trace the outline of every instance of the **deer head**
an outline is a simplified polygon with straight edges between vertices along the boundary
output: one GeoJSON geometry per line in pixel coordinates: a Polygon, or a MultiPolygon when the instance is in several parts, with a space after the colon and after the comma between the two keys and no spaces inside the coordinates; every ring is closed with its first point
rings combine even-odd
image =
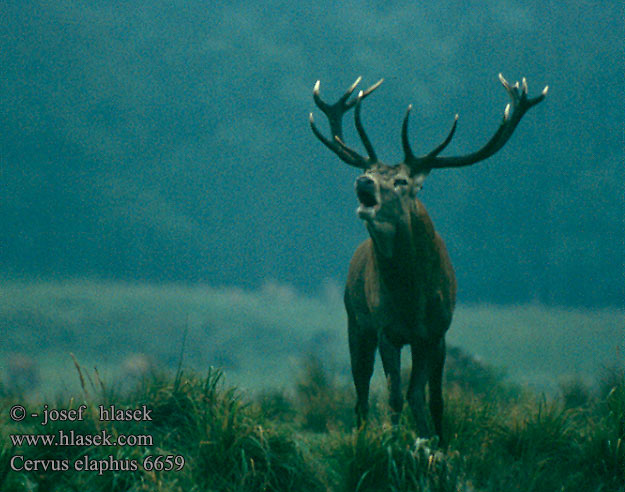
{"type": "Polygon", "coordinates": [[[357,211],[360,218],[366,221],[369,231],[377,242],[382,254],[390,254],[389,248],[398,223],[408,220],[412,211],[418,204],[415,198],[429,172],[435,168],[461,167],[471,165],[490,157],[505,145],[524,114],[533,106],[543,100],[547,93],[547,86],[538,97],[528,98],[527,80],[510,85],[500,73],[499,78],[511,100],[504,110],[503,120],[491,139],[480,149],[470,154],[453,157],[438,157],[454,136],[458,119],[456,114],[451,129],[443,142],[424,156],[416,157],[411,148],[408,137],[408,122],[412,105],[408,106],[402,125],[401,138],[404,154],[403,162],[395,165],[388,165],[380,162],[363,127],[361,119],[361,104],[363,99],[379,87],[383,79],[351,99],[351,95],[360,81],[360,76],[336,103],[329,104],[322,100],[319,94],[320,81],[314,85],[313,97],[317,106],[328,118],[332,139],[325,138],[315,124],[312,112],[310,116],[310,125],[317,138],[347,164],[361,169],[365,172],[356,179],[355,188],[359,203],[357,211]],[[355,126],[368,156],[363,156],[343,142],[342,117],[354,106],[355,126]]]}

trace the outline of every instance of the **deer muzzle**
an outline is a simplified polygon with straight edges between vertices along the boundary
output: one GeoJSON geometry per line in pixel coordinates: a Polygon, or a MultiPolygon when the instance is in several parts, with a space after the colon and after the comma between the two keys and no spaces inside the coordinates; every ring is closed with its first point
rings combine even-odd
{"type": "Polygon", "coordinates": [[[380,202],[378,185],[374,180],[367,176],[361,176],[356,179],[355,186],[355,190],[360,204],[357,210],[359,217],[363,219],[372,219],[375,215],[379,207],[380,202]]]}

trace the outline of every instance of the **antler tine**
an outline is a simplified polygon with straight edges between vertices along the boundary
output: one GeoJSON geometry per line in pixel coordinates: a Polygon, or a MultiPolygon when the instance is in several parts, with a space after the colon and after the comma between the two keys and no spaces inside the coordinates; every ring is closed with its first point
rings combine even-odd
{"type": "Polygon", "coordinates": [[[383,78],[364,91],[360,91],[357,97],[350,100],[351,95],[361,80],[359,77],[334,104],[328,104],[320,98],[320,80],[315,83],[313,91],[313,98],[315,103],[328,119],[332,139],[326,138],[316,127],[312,113],[310,113],[309,120],[311,128],[316,137],[342,160],[348,164],[356,167],[365,169],[378,160],[360,121],[360,110],[356,109],[356,128],[370,157],[364,157],[348,147],[343,143],[342,116],[353,107],[358,106],[360,101],[373,92],[382,83],[383,78]]]}
{"type": "Polygon", "coordinates": [[[313,99],[315,103],[321,110],[325,112],[328,106],[320,97],[319,93],[320,91],[320,80],[317,80],[313,88],[313,99]]]}
{"type": "Polygon", "coordinates": [[[365,159],[367,165],[361,168],[366,169],[371,163],[365,158],[364,158],[356,151],[347,146],[338,136],[335,136],[335,140],[340,147],[341,151],[351,159],[356,160],[365,159]]]}
{"type": "Polygon", "coordinates": [[[545,87],[539,96],[532,98],[528,98],[528,90],[527,81],[523,77],[521,85],[517,82],[513,85],[509,84],[503,76],[499,73],[499,79],[512,101],[505,108],[502,122],[495,133],[483,147],[477,151],[467,155],[452,157],[437,157],[438,153],[448,144],[455,130],[456,122],[447,139],[437,148],[425,156],[416,158],[406,153],[406,163],[414,169],[426,169],[456,167],[468,166],[488,158],[502,148],[507,142],[525,113],[532,107],[539,103],[546,97],[548,86],[545,87]]]}
{"type": "Polygon", "coordinates": [[[361,111],[361,102],[364,96],[363,91],[360,91],[356,100],[355,113],[355,125],[358,133],[364,146],[368,153],[370,165],[371,164],[378,162],[377,156],[369,139],[366,133],[362,124],[360,115],[361,111]]]}
{"type": "MultiPolygon", "coordinates": [[[[404,161],[409,164],[419,161],[420,158],[415,157],[410,146],[408,135],[408,123],[410,112],[412,109],[412,105],[409,105],[406,112],[402,125],[402,144],[405,156],[404,161]]],[[[425,158],[430,158],[435,157],[446,148],[451,141],[455,133],[459,116],[456,114],[454,118],[454,122],[447,136],[443,142],[425,156],[425,158]]]]}
{"type": "Polygon", "coordinates": [[[410,113],[412,109],[412,103],[407,108],[403,121],[402,126],[401,136],[402,140],[402,145],[404,152],[404,160],[406,163],[413,162],[416,158],[411,149],[407,133],[408,123],[410,113]]]}
{"type": "Polygon", "coordinates": [[[360,91],[359,95],[361,92],[363,96],[358,96],[362,99],[363,99],[370,94],[375,90],[383,83],[384,79],[385,78],[381,78],[381,79],[364,91],[360,91]]]}
{"type": "Polygon", "coordinates": [[[455,133],[459,116],[457,113],[454,117],[454,121],[450,130],[447,136],[443,142],[437,147],[429,153],[428,153],[426,157],[436,157],[439,153],[443,151],[451,141],[455,133]]]}
{"type": "Polygon", "coordinates": [[[336,141],[341,142],[337,134],[335,137],[335,142],[328,140],[318,129],[314,121],[313,113],[309,113],[309,122],[312,130],[315,135],[324,145],[338,156],[343,161],[350,165],[361,168],[363,167],[358,159],[356,159],[354,155],[349,155],[344,149],[345,146],[339,146],[335,143],[336,141]]]}
{"type": "MultiPolygon", "coordinates": [[[[342,104],[345,104],[355,89],[362,79],[362,76],[358,76],[358,77],[355,81],[347,90],[344,94],[339,100],[342,104]]],[[[353,101],[349,107],[353,106],[353,101]]]]}
{"type": "MultiPolygon", "coordinates": [[[[328,111],[332,111],[331,106],[321,99],[320,94],[320,80],[317,80],[314,86],[313,91],[313,98],[316,104],[326,115],[328,111]]],[[[348,99],[362,79],[360,75],[350,86],[337,102],[336,105],[344,106],[348,99]]]]}

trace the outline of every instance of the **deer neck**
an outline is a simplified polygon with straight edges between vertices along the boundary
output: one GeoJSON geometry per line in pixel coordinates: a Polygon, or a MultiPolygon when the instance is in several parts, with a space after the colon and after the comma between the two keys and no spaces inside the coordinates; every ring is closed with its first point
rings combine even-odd
{"type": "Polygon", "coordinates": [[[377,228],[368,228],[373,243],[374,259],[385,289],[413,298],[428,284],[429,271],[432,263],[436,259],[435,242],[435,231],[432,222],[423,205],[420,201],[416,200],[411,205],[410,213],[406,214],[403,220],[398,221],[392,231],[381,231],[377,228]]]}

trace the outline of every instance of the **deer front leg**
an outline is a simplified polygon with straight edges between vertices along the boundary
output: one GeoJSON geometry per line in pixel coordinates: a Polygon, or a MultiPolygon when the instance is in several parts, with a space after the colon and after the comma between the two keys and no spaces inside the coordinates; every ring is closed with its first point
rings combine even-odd
{"type": "Polygon", "coordinates": [[[369,407],[368,401],[369,395],[370,380],[373,372],[377,342],[375,332],[369,333],[358,326],[353,316],[348,313],[348,339],[350,352],[351,366],[353,379],[357,395],[357,401],[355,409],[358,429],[366,421],[369,407]]]}
{"type": "Polygon", "coordinates": [[[391,420],[393,425],[398,425],[403,405],[403,398],[401,392],[401,378],[400,374],[401,364],[401,357],[400,348],[393,345],[383,333],[380,335],[379,348],[385,374],[389,390],[389,403],[392,411],[391,420]]]}
{"type": "Polygon", "coordinates": [[[441,338],[439,342],[433,347],[430,353],[430,358],[429,365],[430,369],[429,376],[429,406],[436,434],[439,436],[441,444],[443,441],[442,428],[443,406],[442,383],[446,352],[445,339],[441,338]]]}
{"type": "Polygon", "coordinates": [[[428,360],[427,347],[420,344],[411,344],[412,360],[412,368],[407,397],[408,402],[411,409],[419,437],[429,438],[431,434],[427,418],[425,403],[425,387],[428,377],[428,360]]]}

